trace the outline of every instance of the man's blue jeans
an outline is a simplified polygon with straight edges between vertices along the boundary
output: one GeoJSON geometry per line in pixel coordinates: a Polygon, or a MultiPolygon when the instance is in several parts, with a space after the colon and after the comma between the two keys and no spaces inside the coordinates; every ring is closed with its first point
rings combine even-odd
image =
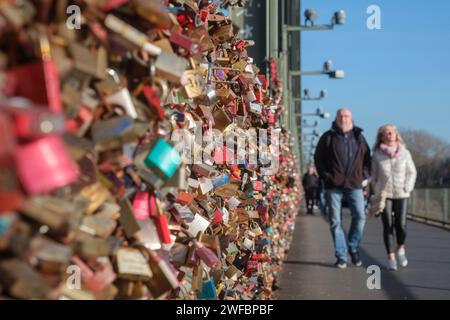
{"type": "Polygon", "coordinates": [[[364,206],[364,198],[362,189],[354,189],[356,190],[336,188],[327,190],[327,199],[329,218],[333,240],[335,245],[335,254],[338,259],[343,261],[347,261],[347,243],[344,229],[342,223],[342,202],[344,195],[347,195],[352,218],[351,225],[348,236],[348,247],[351,252],[354,253],[359,251],[359,246],[362,239],[366,218],[364,206]]]}

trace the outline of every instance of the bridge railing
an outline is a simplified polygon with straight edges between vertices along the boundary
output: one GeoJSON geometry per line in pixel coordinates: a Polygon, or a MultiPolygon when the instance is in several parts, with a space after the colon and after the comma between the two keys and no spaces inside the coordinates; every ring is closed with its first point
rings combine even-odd
{"type": "Polygon", "coordinates": [[[409,209],[409,217],[422,220],[428,223],[439,224],[443,225],[445,227],[450,227],[450,188],[417,188],[411,195],[409,209]]]}

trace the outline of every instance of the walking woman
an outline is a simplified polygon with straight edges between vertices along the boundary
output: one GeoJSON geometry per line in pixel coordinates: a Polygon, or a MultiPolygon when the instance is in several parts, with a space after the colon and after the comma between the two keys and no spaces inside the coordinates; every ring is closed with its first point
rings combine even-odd
{"type": "Polygon", "coordinates": [[[396,127],[392,125],[385,125],[378,130],[375,148],[374,149],[372,169],[372,184],[374,195],[382,202],[379,207],[381,211],[384,233],[384,241],[388,256],[388,269],[395,272],[397,268],[396,252],[399,264],[403,267],[407,267],[408,263],[405,250],[406,228],[407,202],[411,192],[413,191],[416,180],[417,172],[412,157],[400,135],[396,127]],[[394,230],[396,237],[396,244],[394,241],[394,230]]]}
{"type": "Polygon", "coordinates": [[[319,186],[319,179],[318,175],[314,166],[310,166],[304,176],[303,175],[302,183],[305,193],[305,197],[307,209],[307,214],[313,215],[314,211],[314,206],[317,200],[317,194],[319,186]]]}

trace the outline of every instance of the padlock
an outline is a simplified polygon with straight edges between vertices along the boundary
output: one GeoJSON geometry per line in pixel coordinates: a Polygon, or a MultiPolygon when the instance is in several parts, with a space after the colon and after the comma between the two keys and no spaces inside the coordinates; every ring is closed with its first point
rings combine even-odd
{"type": "Polygon", "coordinates": [[[71,215],[81,216],[85,207],[84,201],[69,201],[65,199],[61,199],[56,197],[44,196],[35,196],[26,200],[22,209],[23,214],[29,218],[38,222],[43,225],[47,226],[51,230],[58,235],[63,235],[68,234],[71,215]]]}
{"type": "Polygon", "coordinates": [[[40,46],[42,62],[39,62],[13,68],[7,71],[13,77],[16,85],[14,89],[14,95],[29,99],[38,105],[48,106],[51,111],[56,112],[62,112],[62,106],[60,94],[59,78],[56,66],[51,56],[49,40],[46,36],[42,35],[40,37],[40,46]],[[32,82],[28,81],[33,78],[32,82]]]}
{"type": "Polygon", "coordinates": [[[184,192],[179,192],[176,201],[179,203],[183,205],[187,205],[191,204],[194,199],[194,195],[184,192]]]}
{"type": "Polygon", "coordinates": [[[254,103],[250,103],[250,112],[252,112],[258,114],[262,114],[262,106],[258,104],[254,103]]]}
{"type": "Polygon", "coordinates": [[[138,221],[143,221],[149,219],[150,215],[149,210],[149,196],[148,192],[142,191],[138,191],[135,196],[133,203],[133,212],[135,216],[138,221]]]}
{"type": "Polygon", "coordinates": [[[156,75],[172,83],[177,84],[181,83],[182,76],[189,64],[187,60],[179,57],[175,54],[166,52],[162,52],[156,60],[155,65],[156,71],[156,75]]]}
{"type": "MultiPolygon", "coordinates": [[[[117,227],[117,223],[114,217],[120,210],[118,206],[110,204],[113,210],[112,212],[108,209],[102,211],[94,215],[85,216],[79,228],[82,231],[94,236],[105,238],[109,237],[117,227]],[[118,208],[115,210],[113,209],[118,208]]],[[[106,203],[101,206],[110,206],[106,203]]]]}
{"type": "Polygon", "coordinates": [[[140,16],[162,29],[167,29],[171,27],[172,21],[169,16],[167,12],[160,1],[152,0],[133,0],[132,2],[136,9],[136,11],[140,16]]]}
{"type": "Polygon", "coordinates": [[[149,264],[148,258],[143,254],[141,250],[135,248],[131,248],[121,247],[116,254],[116,261],[118,273],[118,277],[123,279],[132,280],[148,280],[152,278],[154,274],[149,264]]]}
{"type": "Polygon", "coordinates": [[[10,242],[13,237],[13,233],[14,235],[16,230],[15,230],[18,225],[18,214],[14,213],[2,213],[0,216],[0,252],[4,251],[10,246],[10,242]]]}
{"type": "Polygon", "coordinates": [[[187,257],[189,252],[189,248],[186,244],[176,243],[170,250],[171,261],[174,265],[175,267],[179,268],[186,265],[187,257]]]}
{"type": "Polygon", "coordinates": [[[246,273],[247,272],[253,273],[258,271],[259,264],[258,261],[249,260],[247,263],[246,269],[246,273]]]}
{"type": "Polygon", "coordinates": [[[134,236],[140,244],[149,249],[154,250],[161,250],[162,245],[157,229],[156,225],[153,219],[149,219],[142,221],[137,221],[140,229],[134,236]]]}
{"type": "Polygon", "coordinates": [[[151,169],[155,166],[165,177],[169,178],[173,176],[178,168],[181,162],[181,157],[179,153],[168,143],[161,139],[159,139],[154,146],[144,161],[147,167],[151,169]]]}
{"type": "Polygon", "coordinates": [[[0,213],[17,210],[23,205],[24,197],[20,189],[19,182],[16,171],[14,160],[14,155],[16,151],[16,140],[13,133],[13,129],[6,114],[0,111],[0,135],[2,138],[2,142],[0,145],[0,213]]]}
{"type": "Polygon", "coordinates": [[[204,105],[197,105],[195,109],[193,110],[201,119],[210,124],[213,126],[215,125],[214,117],[213,116],[211,110],[208,106],[204,105]]]}
{"type": "Polygon", "coordinates": [[[146,283],[153,297],[156,299],[160,297],[170,291],[178,288],[180,284],[177,278],[175,269],[167,259],[162,255],[157,254],[151,250],[146,249],[149,255],[150,259],[150,265],[154,276],[146,283]]]}
{"type": "Polygon", "coordinates": [[[214,112],[213,111],[214,123],[214,128],[216,128],[223,132],[224,131],[228,128],[228,126],[232,124],[233,122],[232,116],[223,108],[219,107],[216,106],[214,112]]]}
{"type": "Polygon", "coordinates": [[[183,86],[183,92],[186,98],[190,99],[199,97],[203,94],[203,90],[204,82],[203,77],[199,71],[197,70],[188,70],[184,72],[182,76],[181,83],[183,86]]]}
{"type": "Polygon", "coordinates": [[[19,177],[25,189],[31,194],[36,194],[50,191],[71,183],[77,179],[79,175],[79,171],[77,166],[70,157],[61,138],[55,135],[50,135],[19,148],[16,155],[17,167],[19,177]],[[32,158],[32,163],[29,162],[32,158]]]}
{"type": "Polygon", "coordinates": [[[127,115],[134,119],[138,119],[138,114],[130,93],[128,89],[124,87],[118,74],[115,70],[109,68],[104,72],[113,80],[106,80],[99,82],[95,84],[97,90],[104,99],[106,103],[112,106],[116,105],[120,107],[127,115]]]}
{"type": "Polygon", "coordinates": [[[140,229],[139,224],[138,224],[133,212],[130,202],[128,199],[122,199],[119,201],[120,209],[120,223],[124,230],[126,235],[128,238],[132,238],[140,229]]]}
{"type": "Polygon", "coordinates": [[[189,230],[188,228],[189,233],[195,236],[200,232],[204,232],[208,227],[210,224],[210,222],[202,216],[200,214],[196,214],[193,221],[189,223],[189,230]]]}
{"type": "Polygon", "coordinates": [[[218,27],[213,30],[213,36],[212,34],[213,41],[217,44],[225,42],[229,40],[234,36],[233,25],[233,24],[229,23],[231,24],[226,24],[218,27]]]}
{"type": "Polygon", "coordinates": [[[48,273],[60,273],[64,271],[68,264],[70,260],[73,253],[71,248],[67,246],[58,243],[47,238],[42,236],[39,236],[32,239],[28,253],[29,260],[31,264],[37,267],[41,272],[48,273]]]}
{"type": "Polygon", "coordinates": [[[78,238],[76,244],[76,248],[75,250],[79,256],[87,260],[93,258],[108,256],[113,253],[113,247],[111,243],[106,239],[90,236],[85,235],[81,238],[78,238]]]}
{"type": "Polygon", "coordinates": [[[92,275],[83,279],[85,287],[97,295],[107,288],[110,284],[114,282],[117,277],[116,273],[114,272],[113,267],[108,257],[102,257],[97,259],[95,269],[92,274],[92,275]]]}
{"type": "Polygon", "coordinates": [[[106,27],[122,36],[124,38],[140,48],[141,48],[147,53],[153,56],[157,56],[161,54],[162,50],[158,47],[154,45],[149,42],[147,36],[136,29],[132,27],[113,15],[110,14],[106,16],[105,23],[106,27]]]}
{"type": "Polygon", "coordinates": [[[250,219],[259,219],[260,217],[259,212],[254,210],[250,210],[246,211],[247,214],[250,219]]]}
{"type": "Polygon", "coordinates": [[[194,292],[198,293],[202,290],[203,286],[203,275],[204,271],[202,267],[200,266],[197,266],[193,267],[193,268],[191,284],[191,290],[194,292]]]}
{"type": "Polygon", "coordinates": [[[103,79],[106,77],[107,61],[107,54],[106,49],[101,46],[94,52],[86,47],[76,42],[74,42],[69,44],[69,50],[71,54],[74,59],[74,65],[76,69],[92,76],[99,79],[103,79]]]}
{"type": "Polygon", "coordinates": [[[205,164],[196,164],[191,167],[192,172],[193,172],[202,177],[213,179],[217,178],[220,174],[215,168],[209,165],[205,164]]]}
{"type": "Polygon", "coordinates": [[[212,181],[213,185],[214,188],[216,189],[220,187],[229,183],[230,183],[230,180],[228,176],[227,175],[223,175],[217,178],[212,181]]]}
{"type": "Polygon", "coordinates": [[[202,244],[194,240],[194,244],[197,256],[210,268],[213,269],[217,269],[221,267],[221,263],[219,259],[213,251],[202,244]]]}
{"type": "Polygon", "coordinates": [[[207,194],[214,189],[213,183],[212,183],[211,179],[210,179],[203,177],[198,178],[200,191],[202,195],[206,195],[207,194]]]}
{"type": "Polygon", "coordinates": [[[208,278],[204,281],[203,282],[202,289],[198,296],[199,299],[211,300],[212,299],[217,299],[217,294],[216,287],[214,281],[214,279],[210,278],[209,274],[207,272],[208,278]]]}
{"type": "Polygon", "coordinates": [[[100,183],[101,182],[96,182],[96,183],[89,185],[85,187],[80,191],[80,195],[89,201],[89,205],[86,207],[85,212],[89,215],[95,212],[111,195],[107,188],[100,183]]]}
{"type": "Polygon", "coordinates": [[[161,242],[165,244],[169,244],[173,242],[170,236],[170,231],[168,227],[167,217],[163,212],[159,212],[156,216],[153,217],[161,242]]]}
{"type": "Polygon", "coordinates": [[[16,258],[12,258],[8,259],[3,259],[0,263],[0,282],[7,284],[7,290],[11,296],[17,299],[49,299],[52,288],[48,282],[36,271],[27,263],[16,258]]]}
{"type": "Polygon", "coordinates": [[[12,112],[15,129],[17,137],[27,139],[34,139],[42,137],[49,134],[62,134],[65,130],[65,124],[63,115],[59,113],[53,113],[48,111],[43,108],[34,107],[23,109],[19,108],[7,109],[12,112]]]}
{"type": "Polygon", "coordinates": [[[263,232],[261,228],[257,222],[252,222],[251,227],[251,231],[256,235],[254,236],[259,236],[263,234],[263,232]]]}
{"type": "Polygon", "coordinates": [[[14,29],[19,30],[26,24],[32,21],[33,18],[36,14],[36,9],[34,5],[29,1],[22,1],[20,7],[11,2],[4,2],[0,3],[0,16],[3,16],[8,24],[14,29]]]}
{"type": "Polygon", "coordinates": [[[143,93],[146,100],[148,104],[161,120],[165,118],[165,114],[164,110],[161,106],[161,101],[159,96],[152,87],[148,86],[143,87],[143,93]]]}
{"type": "Polygon", "coordinates": [[[200,44],[193,41],[191,37],[182,34],[177,32],[172,32],[170,38],[169,38],[172,43],[186,50],[193,56],[201,56],[202,52],[202,48],[200,44]]]}

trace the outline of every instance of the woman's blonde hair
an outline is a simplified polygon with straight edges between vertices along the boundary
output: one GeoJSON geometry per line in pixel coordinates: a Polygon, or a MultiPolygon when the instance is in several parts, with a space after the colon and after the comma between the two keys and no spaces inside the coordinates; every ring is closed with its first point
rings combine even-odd
{"type": "Polygon", "coordinates": [[[376,143],[374,147],[375,150],[378,149],[383,142],[383,135],[384,131],[388,128],[393,128],[395,131],[397,139],[397,142],[403,145],[403,146],[407,146],[406,145],[398,130],[396,126],[391,124],[386,124],[378,129],[378,131],[376,139],[376,143]]]}

